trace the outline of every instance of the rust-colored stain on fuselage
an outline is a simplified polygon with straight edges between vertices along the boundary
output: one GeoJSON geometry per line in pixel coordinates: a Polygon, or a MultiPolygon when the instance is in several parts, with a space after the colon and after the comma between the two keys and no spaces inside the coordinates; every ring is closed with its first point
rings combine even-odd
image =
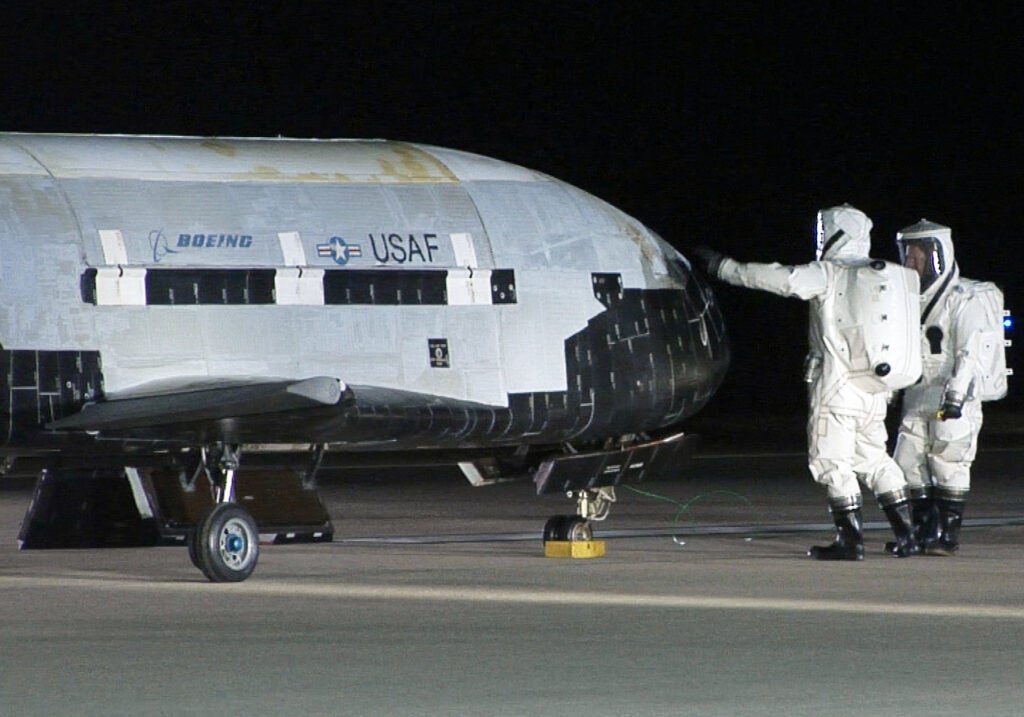
{"type": "MultiPolygon", "coordinates": [[[[306,171],[294,173],[263,163],[238,172],[228,171],[239,179],[262,181],[284,181],[338,183],[457,183],[458,179],[445,164],[425,151],[407,143],[387,142],[375,144],[369,149],[365,171],[356,170],[357,174],[334,171],[306,171]]],[[[201,142],[201,146],[223,157],[236,158],[239,154],[239,147],[223,140],[206,139],[201,142]]]]}
{"type": "Polygon", "coordinates": [[[391,142],[388,147],[397,159],[397,166],[393,161],[383,158],[379,160],[383,175],[402,182],[458,182],[457,177],[441,162],[429,154],[411,145],[403,143],[391,142]]]}
{"type": "Polygon", "coordinates": [[[235,157],[237,154],[237,148],[231,144],[222,140],[212,139],[206,139],[201,142],[201,146],[225,157],[235,157]]]}

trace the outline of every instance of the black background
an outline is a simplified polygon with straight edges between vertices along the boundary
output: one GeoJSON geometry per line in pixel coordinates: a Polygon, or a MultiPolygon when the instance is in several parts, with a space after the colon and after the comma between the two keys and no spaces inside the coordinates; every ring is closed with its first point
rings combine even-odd
{"type": "MultiPolygon", "coordinates": [[[[1010,307],[1022,307],[1021,210],[1023,12],[993,14],[981,4],[959,3],[764,3],[372,3],[141,3],[118,6],[8,5],[2,16],[0,128],[7,131],[317,137],[376,137],[428,143],[481,153],[544,171],[598,195],[648,224],[681,249],[704,242],[745,260],[798,263],[810,260],[816,209],[848,201],[873,217],[875,256],[895,259],[894,233],[922,216],[952,226],[963,276],[999,282],[1010,307]]],[[[735,361],[723,389],[704,413],[724,416],[745,406],[766,414],[805,412],[799,366],[806,346],[806,305],[732,287],[718,287],[733,339],[735,361]]],[[[1003,408],[1020,407],[1022,392],[1013,387],[1003,408]]]]}

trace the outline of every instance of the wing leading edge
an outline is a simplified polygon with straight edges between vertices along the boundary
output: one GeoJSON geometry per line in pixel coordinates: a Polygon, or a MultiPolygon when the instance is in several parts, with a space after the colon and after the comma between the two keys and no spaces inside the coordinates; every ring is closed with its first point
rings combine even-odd
{"type": "Polygon", "coordinates": [[[225,379],[220,381],[206,379],[197,383],[189,383],[176,387],[143,387],[123,397],[85,405],[80,412],[49,424],[46,428],[62,431],[116,431],[151,428],[156,426],[209,421],[338,405],[345,389],[339,380],[327,376],[300,380],[242,381],[225,379]]]}
{"type": "Polygon", "coordinates": [[[46,425],[49,430],[63,432],[93,432],[104,438],[194,444],[214,442],[241,443],[345,443],[355,446],[394,445],[406,441],[418,446],[425,441],[458,442],[479,432],[492,433],[507,408],[376,386],[351,386],[331,377],[318,377],[301,380],[189,379],[168,384],[149,384],[117,397],[88,404],[78,413],[46,425]]]}

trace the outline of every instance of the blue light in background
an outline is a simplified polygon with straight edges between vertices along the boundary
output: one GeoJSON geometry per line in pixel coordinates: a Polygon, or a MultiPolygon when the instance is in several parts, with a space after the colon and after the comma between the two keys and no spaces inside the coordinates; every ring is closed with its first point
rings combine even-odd
{"type": "Polygon", "coordinates": [[[1005,317],[1003,320],[1003,324],[1004,330],[1008,331],[1013,329],[1014,323],[1014,317],[1005,317]]]}

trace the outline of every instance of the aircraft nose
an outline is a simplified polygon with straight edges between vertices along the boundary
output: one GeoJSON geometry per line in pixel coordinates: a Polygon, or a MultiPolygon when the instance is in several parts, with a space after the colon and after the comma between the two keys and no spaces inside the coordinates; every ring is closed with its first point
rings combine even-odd
{"type": "Polygon", "coordinates": [[[711,286],[699,271],[695,271],[687,267],[683,273],[685,277],[685,282],[680,295],[686,311],[687,321],[695,330],[697,341],[693,341],[699,363],[707,373],[719,377],[714,383],[716,389],[727,368],[730,358],[730,352],[725,323],[711,286]]]}

